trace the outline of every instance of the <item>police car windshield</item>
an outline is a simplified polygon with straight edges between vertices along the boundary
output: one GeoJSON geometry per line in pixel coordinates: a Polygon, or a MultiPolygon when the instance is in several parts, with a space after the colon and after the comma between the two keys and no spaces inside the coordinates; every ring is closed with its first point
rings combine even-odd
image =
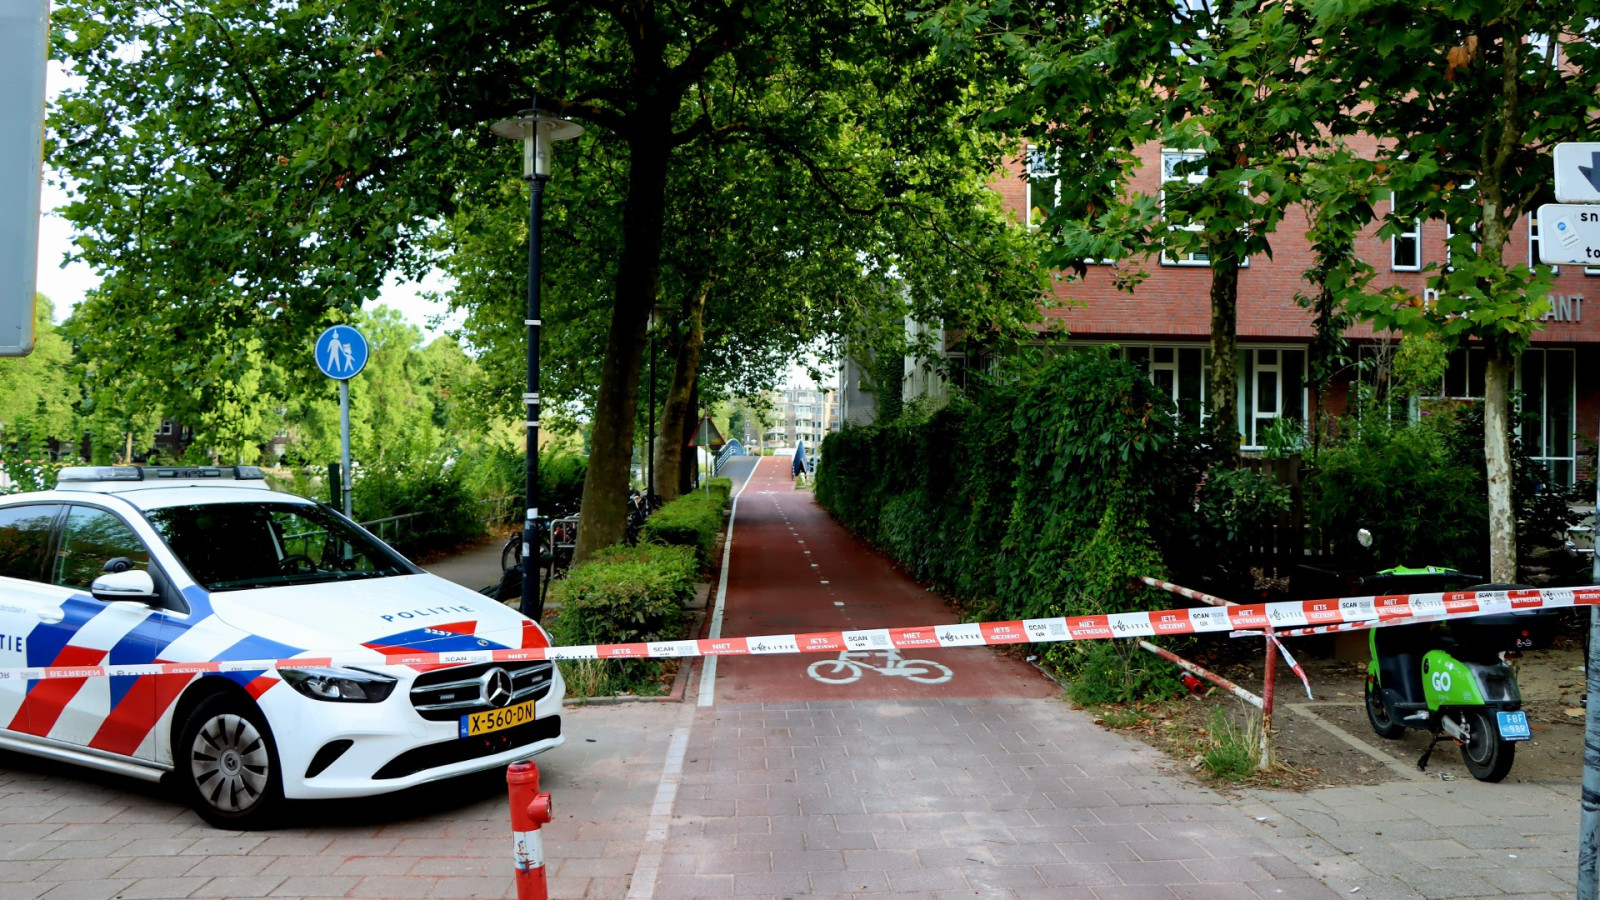
{"type": "Polygon", "coordinates": [[[251,502],[178,506],[149,510],[144,514],[197,583],[211,592],[411,574],[419,571],[388,548],[319,506],[271,502],[251,502]]]}

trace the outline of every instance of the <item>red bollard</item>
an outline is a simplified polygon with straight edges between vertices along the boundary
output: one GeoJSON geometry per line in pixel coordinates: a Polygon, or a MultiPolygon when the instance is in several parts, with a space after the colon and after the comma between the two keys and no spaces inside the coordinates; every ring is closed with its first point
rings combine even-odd
{"type": "Polygon", "coordinates": [[[507,779],[510,801],[516,892],[518,900],[549,900],[540,827],[553,819],[553,804],[549,793],[539,793],[539,774],[536,765],[531,762],[517,762],[507,768],[507,779]]]}

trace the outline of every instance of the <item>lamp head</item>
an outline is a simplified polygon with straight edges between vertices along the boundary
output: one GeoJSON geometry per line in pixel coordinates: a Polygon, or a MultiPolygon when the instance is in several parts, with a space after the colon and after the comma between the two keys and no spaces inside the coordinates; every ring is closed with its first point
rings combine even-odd
{"type": "Polygon", "coordinates": [[[552,115],[547,111],[531,108],[522,111],[518,118],[503,120],[490,127],[494,134],[523,142],[524,178],[549,177],[553,143],[578,137],[584,132],[583,127],[574,122],[552,115]]]}

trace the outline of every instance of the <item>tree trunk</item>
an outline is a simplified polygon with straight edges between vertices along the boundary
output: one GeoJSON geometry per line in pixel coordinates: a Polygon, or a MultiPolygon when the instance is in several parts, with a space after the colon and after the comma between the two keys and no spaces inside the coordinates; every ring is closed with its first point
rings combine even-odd
{"type": "Polygon", "coordinates": [[[696,377],[691,384],[688,404],[686,405],[677,438],[684,451],[680,456],[677,474],[680,496],[693,490],[695,486],[695,478],[698,462],[698,455],[687,446],[693,440],[698,419],[699,402],[698,381],[696,377]]]}
{"type": "Polygon", "coordinates": [[[1485,375],[1485,412],[1484,416],[1490,551],[1490,581],[1497,583],[1514,583],[1517,579],[1516,531],[1512,497],[1511,422],[1510,388],[1514,359],[1501,349],[1490,347],[1485,375]]]}
{"type": "Polygon", "coordinates": [[[597,551],[623,540],[630,466],[634,450],[634,428],[649,309],[654,305],[659,279],[668,153],[661,152],[658,136],[671,132],[667,115],[642,116],[630,125],[628,192],[623,215],[623,236],[612,316],[591,425],[590,454],[582,498],[582,520],[573,562],[581,562],[597,551]]]}
{"type": "Polygon", "coordinates": [[[678,343],[674,367],[667,397],[663,408],[656,448],[657,491],[665,503],[675,499],[684,491],[681,476],[682,461],[687,449],[684,434],[691,434],[696,422],[693,397],[697,383],[699,360],[704,338],[703,311],[709,287],[709,282],[688,299],[683,313],[687,331],[678,343]]]}
{"type": "Polygon", "coordinates": [[[1238,428],[1236,363],[1237,349],[1237,313],[1239,262],[1237,257],[1213,249],[1211,256],[1212,279],[1210,291],[1211,311],[1211,373],[1208,387],[1211,417],[1208,428],[1218,464],[1233,469],[1238,463],[1239,433],[1238,428]]]}

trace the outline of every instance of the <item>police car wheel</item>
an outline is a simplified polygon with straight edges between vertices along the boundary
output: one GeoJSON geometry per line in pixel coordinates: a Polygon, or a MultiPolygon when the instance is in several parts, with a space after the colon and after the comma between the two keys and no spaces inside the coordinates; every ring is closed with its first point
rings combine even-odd
{"type": "Polygon", "coordinates": [[[238,829],[257,827],[266,823],[282,798],[282,784],[275,743],[261,713],[251,703],[226,695],[215,695],[199,703],[186,720],[175,749],[176,775],[187,798],[201,818],[214,826],[238,829]]]}

